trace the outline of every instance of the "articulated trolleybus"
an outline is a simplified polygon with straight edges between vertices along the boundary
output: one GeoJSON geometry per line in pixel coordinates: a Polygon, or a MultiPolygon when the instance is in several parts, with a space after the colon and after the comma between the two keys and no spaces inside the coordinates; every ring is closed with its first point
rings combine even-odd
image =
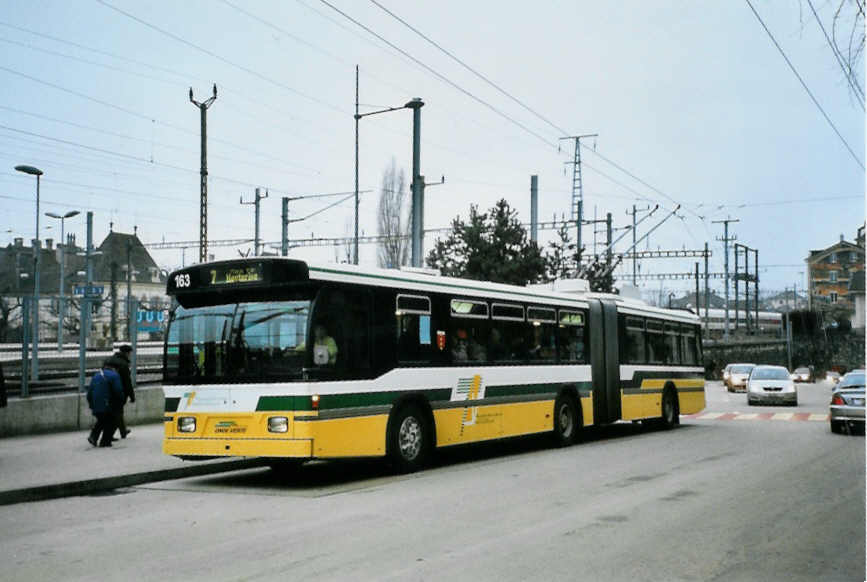
{"type": "Polygon", "coordinates": [[[179,303],[171,315],[165,348],[165,453],[189,460],[227,456],[266,457],[274,467],[291,467],[307,460],[387,455],[404,472],[421,468],[435,448],[548,431],[562,445],[575,443],[582,427],[626,420],[657,420],[669,428],[679,423],[679,415],[700,412],[705,405],[699,319],[690,312],[660,309],[614,295],[565,292],[435,276],[416,272],[362,268],[348,265],[318,265],[277,257],[210,262],[171,273],[167,290],[179,303]]]}

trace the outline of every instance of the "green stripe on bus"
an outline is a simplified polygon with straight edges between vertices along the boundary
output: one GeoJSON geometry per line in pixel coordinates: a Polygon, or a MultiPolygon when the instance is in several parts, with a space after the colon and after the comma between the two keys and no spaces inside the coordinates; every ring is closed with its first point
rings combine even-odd
{"type": "MultiPolygon", "coordinates": [[[[450,387],[417,391],[389,391],[341,394],[320,394],[319,410],[341,409],[359,407],[389,405],[407,394],[422,394],[431,402],[450,401],[452,391],[450,387]]],[[[515,385],[485,386],[485,396],[489,398],[507,396],[541,394],[555,392],[563,387],[572,386],[577,387],[581,396],[588,396],[592,387],[590,382],[560,383],[515,385]]],[[[255,411],[272,411],[285,410],[308,411],[312,409],[310,396],[286,395],[282,396],[260,396],[255,411]]]]}
{"type": "Polygon", "coordinates": [[[621,388],[639,388],[644,380],[665,379],[704,379],[702,372],[672,371],[635,371],[631,380],[621,381],[621,388]]]}

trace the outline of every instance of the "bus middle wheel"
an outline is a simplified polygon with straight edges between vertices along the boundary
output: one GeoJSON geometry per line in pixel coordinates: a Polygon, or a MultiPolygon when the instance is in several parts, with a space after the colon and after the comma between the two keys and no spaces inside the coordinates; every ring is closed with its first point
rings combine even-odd
{"type": "Polygon", "coordinates": [[[390,424],[390,429],[388,437],[388,456],[399,472],[403,473],[414,472],[420,469],[426,464],[432,444],[426,418],[419,407],[413,403],[402,407],[396,412],[390,424]]]}

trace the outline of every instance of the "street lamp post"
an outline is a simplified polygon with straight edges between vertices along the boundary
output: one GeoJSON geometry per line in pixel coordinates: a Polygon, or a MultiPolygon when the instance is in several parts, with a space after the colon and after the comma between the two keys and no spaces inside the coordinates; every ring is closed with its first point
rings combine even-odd
{"type": "Polygon", "coordinates": [[[25,165],[17,165],[15,170],[31,175],[36,175],[36,230],[35,237],[33,241],[34,253],[34,298],[33,331],[32,357],[31,377],[33,381],[38,381],[38,363],[39,299],[40,294],[39,285],[40,281],[39,266],[40,247],[39,234],[39,224],[40,178],[43,173],[41,170],[33,166],[25,165]]]}
{"type": "Polygon", "coordinates": [[[46,216],[61,220],[61,235],[60,239],[61,243],[60,278],[59,287],[58,325],[58,352],[63,352],[63,321],[65,306],[64,284],[65,270],[65,219],[73,217],[81,213],[80,211],[74,210],[61,215],[51,212],[47,212],[46,216]]]}

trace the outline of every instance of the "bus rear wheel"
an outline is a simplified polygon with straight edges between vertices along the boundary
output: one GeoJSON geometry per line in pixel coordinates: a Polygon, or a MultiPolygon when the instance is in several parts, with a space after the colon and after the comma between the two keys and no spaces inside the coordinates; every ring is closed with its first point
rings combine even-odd
{"type": "Polygon", "coordinates": [[[675,390],[670,388],[666,388],[663,395],[661,410],[662,414],[661,421],[661,426],[665,429],[671,429],[679,424],[679,404],[675,390]]]}
{"type": "Polygon", "coordinates": [[[420,469],[426,464],[432,444],[426,418],[419,407],[413,403],[402,407],[395,413],[390,424],[388,439],[388,456],[398,471],[402,473],[414,472],[420,469]]]}
{"type": "Polygon", "coordinates": [[[579,412],[579,408],[574,398],[567,394],[562,394],[555,400],[554,411],[554,424],[553,435],[554,441],[557,446],[568,446],[577,442],[579,433],[582,423],[579,412]]]}

